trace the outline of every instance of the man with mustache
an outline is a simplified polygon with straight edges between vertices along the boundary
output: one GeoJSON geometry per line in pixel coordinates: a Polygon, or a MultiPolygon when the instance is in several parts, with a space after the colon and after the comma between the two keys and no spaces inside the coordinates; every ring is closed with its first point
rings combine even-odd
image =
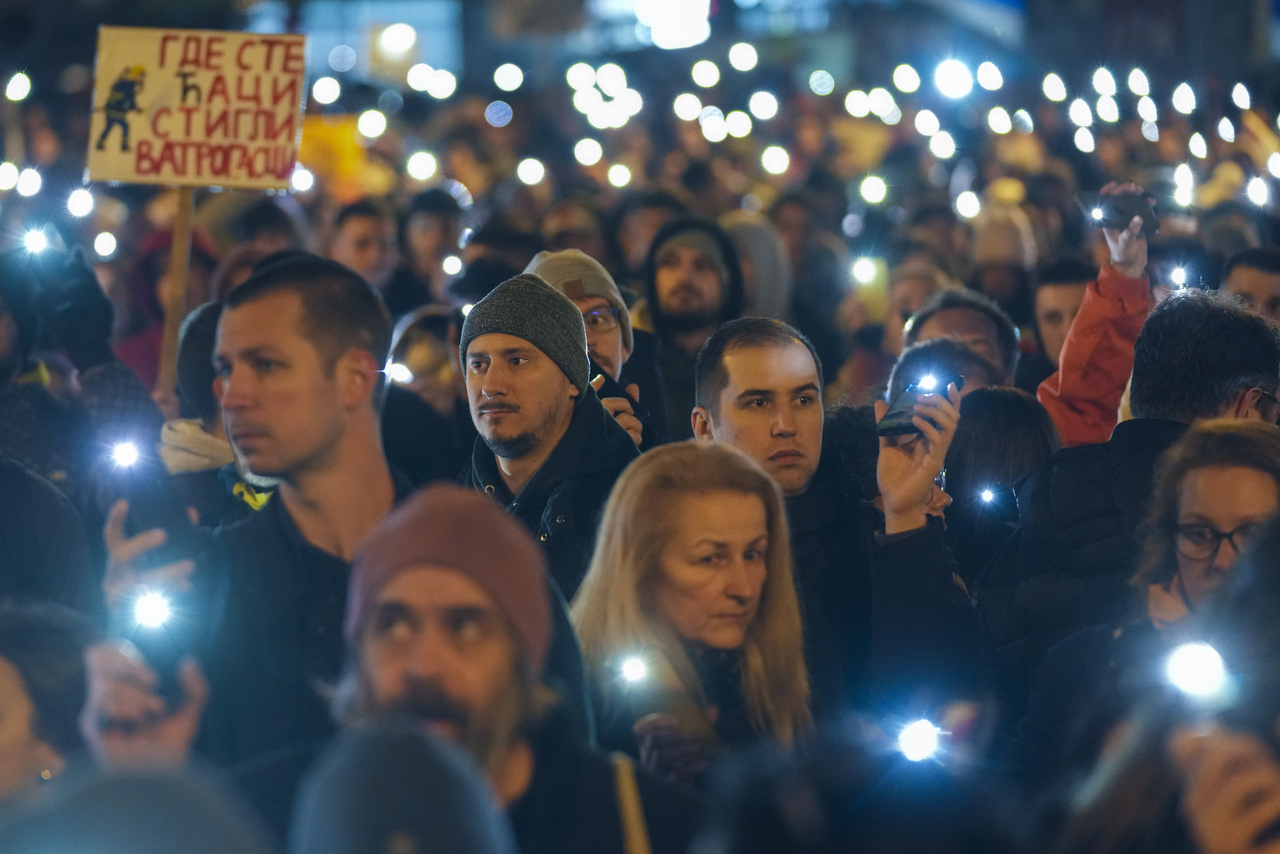
{"type": "MultiPolygon", "coordinates": [[[[380,524],[361,549],[353,565],[343,628],[348,647],[346,668],[334,692],[333,713],[345,730],[393,719],[453,741],[469,753],[486,774],[496,800],[505,807],[522,853],[544,852],[625,854],[617,787],[632,779],[637,783],[643,826],[655,854],[685,852],[698,821],[696,803],[650,778],[588,750],[578,742],[556,698],[537,678],[549,651],[553,630],[543,555],[525,530],[492,502],[477,493],[439,483],[414,494],[380,524]]],[[[142,712],[159,699],[149,692],[141,662],[124,660],[111,667],[90,655],[91,700],[84,719],[89,725],[104,708],[135,723],[127,749],[119,749],[123,737],[84,727],[95,755],[120,768],[144,761],[172,765],[187,763],[191,736],[178,719],[150,719],[142,712]]],[[[234,781],[281,837],[288,831],[295,792],[320,751],[321,739],[279,751],[237,771],[234,781]]]]}
{"type": "Polygon", "coordinates": [[[534,274],[521,274],[503,283],[471,309],[463,325],[459,345],[472,418],[479,434],[464,482],[494,498],[534,535],[546,553],[551,573],[566,598],[571,600],[586,570],[594,545],[597,520],[618,475],[639,454],[631,437],[604,408],[591,385],[583,315],[571,300],[534,274]]]}

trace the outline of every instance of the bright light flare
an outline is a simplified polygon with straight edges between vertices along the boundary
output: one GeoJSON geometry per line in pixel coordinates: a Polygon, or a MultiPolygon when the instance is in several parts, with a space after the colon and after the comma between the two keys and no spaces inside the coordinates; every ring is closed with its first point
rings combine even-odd
{"type": "Polygon", "coordinates": [[[921,389],[927,391],[933,391],[937,386],[937,380],[935,376],[931,375],[924,375],[916,385],[921,389]]]}
{"type": "Polygon", "coordinates": [[[611,185],[616,188],[621,188],[626,186],[632,181],[632,175],[630,169],[626,166],[622,164],[614,164],[609,169],[607,175],[608,180],[611,185]]]}
{"type": "Polygon", "coordinates": [[[726,129],[729,135],[738,138],[743,138],[751,134],[753,125],[750,117],[747,113],[740,111],[732,111],[725,118],[726,129]]]}
{"type": "Polygon", "coordinates": [[[1194,92],[1188,84],[1184,82],[1175,89],[1172,96],[1172,104],[1177,111],[1186,115],[1192,114],[1196,107],[1196,98],[1194,92]]]}
{"type": "Polygon", "coordinates": [[[988,503],[992,502],[995,496],[993,491],[989,489],[985,489],[981,491],[980,496],[982,501],[988,503]]]}
{"type": "Polygon", "coordinates": [[[709,60],[700,60],[692,66],[691,75],[695,84],[703,88],[710,88],[716,85],[720,80],[720,71],[717,65],[709,60]]]}
{"type": "Polygon", "coordinates": [[[406,170],[411,177],[419,181],[427,181],[437,173],[438,164],[434,155],[426,151],[418,151],[410,156],[406,165],[406,170]]]}
{"type": "Polygon", "coordinates": [[[1227,674],[1224,662],[1219,653],[1211,646],[1202,642],[1191,642],[1180,645],[1171,652],[1166,661],[1165,673],[1170,682],[1181,691],[1193,697],[1207,699],[1222,692],[1227,687],[1227,674]]]}
{"type": "Polygon", "coordinates": [[[599,142],[590,138],[584,138],[575,144],[574,151],[575,158],[581,165],[590,167],[598,163],[603,158],[603,148],[599,142]]]}
{"type": "Polygon", "coordinates": [[[386,130],[388,124],[385,116],[381,111],[372,109],[361,113],[357,123],[357,129],[365,138],[374,139],[380,137],[386,130]]]}
{"type": "Polygon", "coordinates": [[[19,174],[16,183],[16,189],[19,195],[26,197],[32,196],[38,193],[42,186],[42,177],[38,171],[32,168],[25,168],[19,174]]]}
{"type": "Polygon", "coordinates": [[[630,683],[637,683],[646,679],[648,675],[648,667],[644,660],[637,656],[630,656],[623,660],[620,667],[620,671],[623,679],[630,683]]]}
{"type": "Polygon", "coordinates": [[[1142,97],[1150,96],[1149,82],[1144,72],[1139,69],[1135,68],[1130,73],[1128,77],[1128,85],[1130,90],[1133,94],[1142,97]]]}
{"type": "Polygon", "coordinates": [[[86,216],[91,213],[94,207],[94,198],[91,192],[83,188],[79,188],[71,192],[68,198],[67,205],[67,209],[71,215],[78,218],[86,216]]]}
{"type": "Polygon", "coordinates": [[[920,110],[916,115],[914,123],[916,129],[922,136],[932,136],[940,131],[940,122],[937,116],[931,110],[920,110]]]}
{"type": "Polygon", "coordinates": [[[1200,159],[1206,159],[1208,151],[1207,143],[1203,136],[1198,132],[1193,134],[1189,139],[1188,145],[1190,153],[1194,156],[1200,159]]]}
{"type": "Polygon", "coordinates": [[[1228,143],[1233,143],[1235,140],[1235,128],[1229,118],[1223,117],[1220,121],[1217,127],[1217,133],[1222,140],[1228,143]]]}
{"type": "Polygon", "coordinates": [[[1170,279],[1173,284],[1179,287],[1185,286],[1187,279],[1187,270],[1183,267],[1176,267],[1171,272],[1170,279]]]}
{"type": "Polygon", "coordinates": [[[1099,98],[1096,105],[1096,111],[1099,118],[1103,121],[1110,123],[1116,123],[1119,119],[1119,112],[1118,105],[1114,97],[1105,95],[1099,98]]]}
{"type": "Polygon", "coordinates": [[[996,65],[989,61],[985,61],[978,66],[976,73],[976,78],[979,85],[984,89],[990,91],[996,91],[1003,87],[1003,78],[1002,74],[996,65]]]}
{"type": "Polygon", "coordinates": [[[981,210],[981,202],[977,194],[970,190],[965,190],[956,197],[955,204],[956,210],[959,215],[967,219],[971,219],[977,216],[981,210]]]}
{"type": "Polygon", "coordinates": [[[114,254],[117,248],[117,240],[110,232],[102,232],[95,236],[93,245],[95,251],[99,257],[106,258],[114,254]]]}
{"type": "Polygon", "coordinates": [[[585,62],[577,62],[566,71],[566,81],[570,87],[577,91],[594,88],[596,81],[596,73],[594,68],[585,62]]]}
{"type": "Polygon", "coordinates": [[[393,56],[401,56],[411,50],[417,41],[417,33],[414,27],[405,23],[395,23],[383,29],[379,37],[379,46],[384,53],[393,56]]]}
{"type": "Polygon", "coordinates": [[[1267,205],[1269,198],[1269,188],[1264,178],[1256,176],[1249,180],[1246,186],[1246,194],[1251,202],[1260,207],[1267,205]]]}
{"type": "Polygon", "coordinates": [[[1092,125],[1092,112],[1087,102],[1082,99],[1077,98],[1070,104],[1068,112],[1069,117],[1073,123],[1080,127],[1088,127],[1092,125]]]}
{"type": "Polygon", "coordinates": [[[903,64],[894,69],[892,80],[895,86],[899,91],[906,93],[912,93],[917,91],[921,84],[921,79],[917,71],[911,65],[903,64]]]}
{"type": "Polygon", "coordinates": [[[414,376],[411,370],[405,365],[401,363],[392,363],[388,368],[386,373],[389,379],[396,383],[407,384],[413,382],[414,376]]]}
{"type": "Polygon", "coordinates": [[[845,101],[845,109],[852,116],[858,118],[863,118],[869,115],[871,111],[871,106],[869,96],[864,92],[860,90],[852,90],[847,95],[845,101]]]}
{"type": "Polygon", "coordinates": [[[25,73],[20,72],[13,75],[9,80],[6,86],[5,93],[7,99],[11,101],[21,101],[28,97],[32,87],[30,79],[25,73]]]}
{"type": "Polygon", "coordinates": [[[758,91],[751,96],[748,103],[749,110],[754,117],[759,120],[768,120],[773,118],[777,115],[779,107],[776,97],[769,92],[758,91]]]}
{"type": "Polygon", "coordinates": [[[1084,153],[1092,153],[1095,149],[1095,141],[1092,133],[1087,128],[1081,127],[1076,132],[1074,138],[1074,143],[1079,150],[1084,153]]]}
{"type": "Polygon", "coordinates": [[[810,75],[809,84],[811,91],[820,96],[826,96],[831,94],[834,89],[835,83],[833,76],[828,72],[824,70],[817,70],[810,75]]]}
{"type": "Polygon", "coordinates": [[[1153,122],[1157,121],[1158,115],[1158,111],[1155,101],[1149,96],[1142,96],[1139,101],[1137,107],[1138,114],[1144,121],[1153,122]]]}
{"type": "Polygon", "coordinates": [[[1236,107],[1242,110],[1247,110],[1251,108],[1251,97],[1249,92],[1243,83],[1238,83],[1233,87],[1231,95],[1232,100],[1236,107]]]}
{"type": "Polygon", "coordinates": [[[297,192],[306,192],[312,189],[315,183],[315,176],[311,171],[300,165],[295,167],[290,179],[290,186],[292,191],[297,192]]]}
{"type": "Polygon", "coordinates": [[[732,46],[728,53],[728,59],[731,66],[737,71],[744,72],[752,70],[758,64],[758,54],[755,48],[747,43],[737,43],[732,46]]]}
{"type": "Polygon", "coordinates": [[[1114,97],[1117,93],[1117,85],[1114,77],[1108,69],[1104,68],[1098,68],[1094,73],[1092,79],[1092,83],[1095,90],[1099,95],[1114,97]]]}
{"type": "Polygon", "coordinates": [[[995,133],[1003,135],[1007,134],[1011,131],[1013,126],[1011,117],[1005,108],[998,106],[992,108],[989,112],[987,118],[987,122],[990,129],[995,133]]]}
{"type": "Polygon", "coordinates": [[[48,237],[42,229],[34,229],[25,233],[23,237],[23,244],[27,252],[34,254],[41,253],[49,247],[48,237]]]}
{"type": "Polygon", "coordinates": [[[511,92],[520,88],[524,81],[524,73],[518,66],[512,63],[504,63],[495,70],[493,77],[495,85],[500,89],[507,92],[511,92]]]}
{"type": "Polygon", "coordinates": [[[876,265],[874,260],[868,257],[860,257],[853,263],[851,271],[854,279],[861,284],[869,284],[875,279],[876,273],[876,265]]]}
{"type": "Polygon", "coordinates": [[[615,63],[607,63],[596,69],[595,83],[604,94],[610,97],[617,97],[628,87],[625,71],[615,63]]]}
{"type": "Polygon", "coordinates": [[[167,597],[157,591],[151,591],[141,595],[135,600],[133,613],[135,621],[141,627],[151,629],[158,629],[164,626],[170,619],[172,615],[171,603],[167,597]]]}
{"type": "Polygon", "coordinates": [[[939,64],[934,75],[935,84],[941,94],[950,99],[957,99],[965,97],[973,90],[973,76],[967,66],[961,61],[954,59],[948,59],[939,64]]]}
{"type": "Polygon", "coordinates": [[[871,204],[878,204],[884,201],[887,195],[887,184],[882,178],[873,175],[865,177],[860,185],[859,190],[861,197],[867,202],[871,204]]]}
{"type": "Polygon", "coordinates": [[[446,275],[452,276],[457,275],[462,272],[463,267],[463,263],[460,257],[456,255],[450,255],[445,257],[441,263],[441,268],[446,275]]]}
{"type": "Polygon", "coordinates": [[[1268,170],[1274,177],[1280,178],[1280,153],[1274,153],[1269,156],[1267,164],[1268,170]]]}
{"type": "Polygon", "coordinates": [[[674,98],[673,107],[676,116],[684,121],[693,121],[699,118],[702,108],[701,100],[693,93],[683,93],[674,98]]]}
{"type": "Polygon", "coordinates": [[[871,112],[882,118],[891,114],[897,107],[896,103],[891,93],[882,87],[878,87],[871,90],[868,94],[868,100],[871,112]]]}
{"type": "Polygon", "coordinates": [[[526,185],[531,186],[538,184],[544,179],[546,170],[543,164],[538,160],[534,158],[526,158],[519,163],[517,167],[517,176],[520,181],[526,185]]]}
{"type": "Polygon", "coordinates": [[[113,446],[111,454],[111,459],[117,467],[126,468],[135,465],[139,459],[140,455],[138,448],[133,442],[120,442],[113,446]]]}
{"type": "Polygon", "coordinates": [[[951,134],[945,131],[939,131],[930,138],[929,147],[931,152],[937,157],[941,159],[947,159],[953,156],[956,152],[956,145],[951,134]]]}
{"type": "Polygon", "coordinates": [[[898,747],[902,754],[910,761],[917,762],[932,758],[939,751],[941,730],[929,721],[923,719],[912,723],[903,728],[898,737],[898,747]]]}
{"type": "Polygon", "coordinates": [[[775,175],[780,175],[786,172],[790,164],[789,155],[785,149],[777,145],[767,147],[761,154],[761,163],[766,172],[775,175]]]}
{"type": "Polygon", "coordinates": [[[317,78],[312,87],[312,96],[316,102],[325,105],[334,103],[341,96],[341,86],[338,80],[329,76],[317,78]]]}
{"type": "Polygon", "coordinates": [[[17,184],[19,177],[19,170],[17,166],[11,162],[6,162],[0,163],[0,191],[5,191],[12,190],[17,184]]]}
{"type": "Polygon", "coordinates": [[[1060,76],[1055,73],[1050,73],[1044,79],[1042,86],[1044,94],[1049,100],[1057,102],[1065,100],[1067,96],[1067,92],[1065,84],[1060,76]]]}

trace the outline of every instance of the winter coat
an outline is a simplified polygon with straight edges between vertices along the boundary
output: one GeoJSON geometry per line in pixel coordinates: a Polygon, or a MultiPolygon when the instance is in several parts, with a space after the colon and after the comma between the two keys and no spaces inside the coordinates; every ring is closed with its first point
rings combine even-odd
{"type": "Polygon", "coordinates": [[[1098,624],[1119,625],[1141,611],[1141,598],[1128,582],[1140,553],[1138,530],[1153,488],[1154,469],[1160,457],[1188,429],[1186,424],[1156,419],[1139,419],[1118,424],[1109,442],[1060,450],[1016,487],[1020,525],[983,576],[976,594],[982,622],[993,649],[1012,711],[1017,715],[1026,696],[1031,674],[1046,651],[1054,644],[1083,627],[1098,624]]]}

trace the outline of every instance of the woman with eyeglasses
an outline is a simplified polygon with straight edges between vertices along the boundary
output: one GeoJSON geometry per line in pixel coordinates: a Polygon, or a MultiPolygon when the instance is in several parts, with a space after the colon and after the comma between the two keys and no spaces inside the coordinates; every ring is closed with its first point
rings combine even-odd
{"type": "MultiPolygon", "coordinates": [[[[1254,530],[1280,510],[1280,431],[1270,424],[1236,419],[1200,421],[1166,452],[1156,471],[1154,489],[1142,533],[1142,556],[1132,581],[1146,607],[1122,625],[1102,625],[1081,630],[1052,648],[1041,664],[1028,715],[1019,727],[1017,757],[1025,781],[1068,783],[1074,772],[1085,772],[1113,742],[1115,726],[1129,710],[1135,698],[1163,679],[1162,662],[1168,650],[1187,639],[1195,618],[1228,576],[1254,530]]],[[[1081,520],[1081,524],[1112,524],[1108,519],[1081,520]]]]}

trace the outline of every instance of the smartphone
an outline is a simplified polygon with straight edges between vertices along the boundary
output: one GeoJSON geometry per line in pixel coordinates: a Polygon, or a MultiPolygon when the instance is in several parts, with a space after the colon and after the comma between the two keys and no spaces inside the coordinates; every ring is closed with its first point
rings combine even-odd
{"type": "Polygon", "coordinates": [[[1130,193],[1111,195],[1081,192],[1077,194],[1076,201],[1087,221],[1095,226],[1107,229],[1120,230],[1127,228],[1136,215],[1142,218],[1142,233],[1149,239],[1159,231],[1160,222],[1148,197],[1140,194],[1130,193]]]}
{"type": "Polygon", "coordinates": [[[957,374],[939,376],[927,375],[918,381],[907,386],[892,403],[877,428],[878,435],[883,436],[907,435],[920,432],[913,422],[915,414],[914,408],[920,396],[934,393],[946,395],[948,385],[954,383],[958,391],[964,387],[964,378],[957,374]]]}

